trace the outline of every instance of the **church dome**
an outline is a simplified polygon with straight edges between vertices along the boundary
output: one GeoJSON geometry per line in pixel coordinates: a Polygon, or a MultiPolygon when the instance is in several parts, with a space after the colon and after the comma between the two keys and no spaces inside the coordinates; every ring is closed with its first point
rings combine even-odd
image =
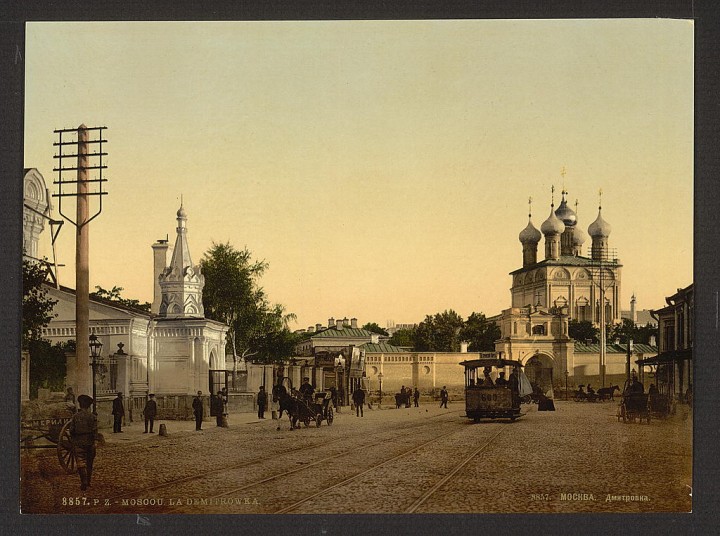
{"type": "Polygon", "coordinates": [[[598,237],[608,237],[612,229],[610,225],[602,219],[601,212],[601,207],[599,210],[597,219],[589,226],[588,230],[588,234],[593,238],[598,237]]]}
{"type": "Polygon", "coordinates": [[[563,221],[564,225],[570,227],[574,227],[577,222],[577,218],[575,213],[567,204],[565,197],[565,192],[563,192],[562,200],[558,208],[555,213],[558,218],[563,221]]]}
{"type": "Polygon", "coordinates": [[[542,236],[540,232],[534,226],[530,218],[529,219],[527,226],[520,232],[519,237],[519,241],[524,244],[527,243],[533,243],[537,244],[540,240],[542,236]]]}
{"type": "Polygon", "coordinates": [[[586,242],[587,236],[583,230],[580,227],[576,226],[573,232],[573,246],[581,246],[586,242]]]}
{"type": "Polygon", "coordinates": [[[177,217],[180,218],[186,218],[186,213],[182,205],[181,206],[177,212],[177,217]]]}
{"type": "Polygon", "coordinates": [[[550,215],[546,221],[541,225],[541,230],[544,235],[552,235],[564,233],[565,227],[564,223],[556,215],[551,204],[551,210],[550,215]]]}

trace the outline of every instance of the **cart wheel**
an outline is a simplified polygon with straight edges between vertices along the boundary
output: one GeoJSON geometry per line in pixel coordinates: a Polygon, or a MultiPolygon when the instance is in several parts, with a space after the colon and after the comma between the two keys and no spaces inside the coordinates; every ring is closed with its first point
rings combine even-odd
{"type": "Polygon", "coordinates": [[[69,428],[70,421],[62,427],[58,439],[57,452],[59,463],[68,474],[74,474],[77,470],[76,453],[71,438],[69,428]]]}
{"type": "Polygon", "coordinates": [[[316,427],[320,427],[321,425],[322,420],[322,416],[321,414],[317,414],[315,417],[316,427]]]}
{"type": "Polygon", "coordinates": [[[328,408],[327,419],[327,424],[330,425],[331,425],[334,419],[334,414],[332,408],[328,408]]]}

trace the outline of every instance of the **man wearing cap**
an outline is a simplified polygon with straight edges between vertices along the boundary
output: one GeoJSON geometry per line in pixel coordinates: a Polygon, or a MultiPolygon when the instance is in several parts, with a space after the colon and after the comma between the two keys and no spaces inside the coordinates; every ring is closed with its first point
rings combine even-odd
{"type": "Polygon", "coordinates": [[[258,417],[260,419],[264,419],[264,413],[267,405],[268,397],[263,384],[259,389],[258,396],[257,394],[258,417]]]}
{"type": "Polygon", "coordinates": [[[499,387],[507,387],[508,383],[508,382],[505,378],[505,374],[504,370],[499,372],[499,377],[495,380],[495,385],[499,387]]]}
{"type": "Polygon", "coordinates": [[[447,408],[448,399],[449,397],[448,392],[445,385],[443,387],[440,393],[441,401],[440,407],[442,408],[443,407],[447,408]]]}
{"type": "Polygon", "coordinates": [[[306,402],[311,403],[314,391],[314,389],[309,382],[309,377],[303,378],[304,382],[301,386],[299,390],[301,395],[306,402]]]}
{"type": "Polygon", "coordinates": [[[144,421],[145,425],[145,429],[143,433],[148,433],[148,423],[149,425],[149,433],[154,433],[153,429],[154,425],[154,421],[157,413],[157,404],[154,398],[156,396],[152,393],[148,395],[148,399],[143,410],[144,421]]]}
{"type": "Polygon", "coordinates": [[[81,395],[77,398],[80,409],[73,416],[68,426],[77,466],[81,482],[81,490],[86,490],[90,485],[95,454],[95,442],[97,434],[97,417],[89,410],[94,400],[86,395],[81,395]]]}
{"type": "Polygon", "coordinates": [[[201,431],[202,422],[203,418],[203,411],[202,391],[198,391],[196,396],[193,400],[192,406],[195,419],[196,423],[196,431],[201,431]]]}
{"type": "Polygon", "coordinates": [[[122,420],[125,414],[124,409],[122,392],[118,392],[116,397],[113,401],[112,410],[112,414],[114,417],[113,433],[122,433],[122,420]]]}

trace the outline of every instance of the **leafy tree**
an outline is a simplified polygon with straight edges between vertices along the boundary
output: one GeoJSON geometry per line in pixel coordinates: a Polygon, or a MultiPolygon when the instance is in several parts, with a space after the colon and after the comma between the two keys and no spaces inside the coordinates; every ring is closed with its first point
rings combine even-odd
{"type": "Polygon", "coordinates": [[[235,374],[240,359],[254,358],[259,361],[266,362],[282,359],[293,355],[291,341],[296,340],[288,328],[288,323],[296,318],[294,314],[286,313],[283,306],[270,304],[263,288],[259,286],[258,281],[269,266],[265,261],[253,261],[249,249],[237,250],[229,243],[221,244],[213,243],[200,262],[205,281],[203,292],[203,302],[206,317],[225,323],[230,327],[228,334],[228,349],[232,352],[235,374]]]}
{"type": "Polygon", "coordinates": [[[461,338],[460,332],[464,325],[462,317],[452,310],[447,310],[442,313],[437,313],[433,316],[427,315],[425,320],[418,325],[415,331],[414,346],[414,350],[419,351],[431,351],[448,352],[459,351],[461,338]]]}
{"type": "Polygon", "coordinates": [[[391,337],[388,341],[388,344],[400,347],[414,347],[415,333],[415,328],[406,329],[404,328],[396,331],[391,337]]]}
{"type": "Polygon", "coordinates": [[[624,317],[621,322],[610,326],[607,340],[610,344],[616,341],[620,341],[624,345],[629,339],[634,338],[635,328],[634,322],[624,317]]]}
{"type": "Polygon", "coordinates": [[[495,322],[488,321],[483,313],[477,313],[473,312],[468,318],[460,330],[460,339],[469,342],[468,350],[473,352],[494,351],[495,347],[495,341],[500,338],[501,334],[500,329],[495,322]]]}
{"type": "Polygon", "coordinates": [[[67,372],[66,367],[67,361],[65,352],[75,353],[75,341],[69,341],[65,343],[58,343],[53,346],[48,340],[38,339],[29,341],[28,348],[30,354],[29,373],[30,392],[32,397],[37,397],[38,388],[42,387],[55,391],[63,391],[67,372]]]}
{"type": "Polygon", "coordinates": [[[387,331],[382,328],[376,323],[368,323],[363,326],[362,325],[362,329],[378,334],[385,336],[389,335],[387,331]]]}
{"type": "Polygon", "coordinates": [[[123,298],[120,294],[124,289],[123,287],[113,286],[113,288],[109,291],[99,286],[95,286],[95,292],[90,293],[90,299],[113,303],[113,302],[127,307],[142,310],[149,312],[151,308],[151,304],[148,302],[141,303],[140,300],[123,298]]]}
{"type": "Polygon", "coordinates": [[[593,341],[595,343],[599,342],[599,329],[595,327],[590,321],[579,321],[570,319],[568,325],[568,333],[571,338],[575,340],[583,343],[589,340],[593,341]]]}
{"type": "Polygon", "coordinates": [[[648,323],[644,326],[640,327],[636,327],[634,334],[633,340],[637,343],[642,344],[650,344],[650,340],[654,335],[656,344],[658,339],[658,327],[648,323]]]}
{"type": "Polygon", "coordinates": [[[56,315],[52,313],[53,307],[58,302],[47,297],[47,291],[42,285],[47,276],[47,267],[40,263],[23,260],[23,285],[22,318],[22,349],[28,349],[31,341],[41,340],[41,331],[56,315]]]}

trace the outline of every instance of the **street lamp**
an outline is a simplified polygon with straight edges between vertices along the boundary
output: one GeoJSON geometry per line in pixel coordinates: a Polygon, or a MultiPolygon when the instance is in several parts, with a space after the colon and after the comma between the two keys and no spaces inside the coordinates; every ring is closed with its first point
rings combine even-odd
{"type": "Polygon", "coordinates": [[[90,365],[92,368],[92,387],[93,409],[93,414],[97,416],[96,405],[96,370],[98,365],[97,360],[100,356],[101,350],[103,345],[94,333],[89,336],[90,341],[89,343],[92,360],[90,365]]]}
{"type": "Polygon", "coordinates": [[[381,405],[382,401],[382,383],[383,375],[381,371],[378,375],[379,387],[379,405],[381,405]]]}

